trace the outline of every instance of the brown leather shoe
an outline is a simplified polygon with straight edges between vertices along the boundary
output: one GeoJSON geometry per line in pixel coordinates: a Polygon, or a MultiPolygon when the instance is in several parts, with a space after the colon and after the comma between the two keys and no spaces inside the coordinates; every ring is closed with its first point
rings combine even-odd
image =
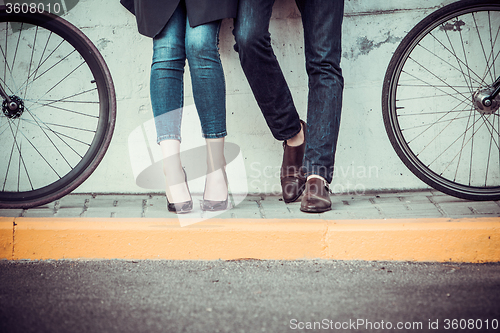
{"type": "Polygon", "coordinates": [[[301,204],[300,210],[304,212],[311,213],[318,213],[325,212],[331,210],[331,202],[329,193],[329,189],[324,180],[317,178],[311,178],[306,182],[304,195],[302,199],[301,204]]]}
{"type": "MultiPolygon", "coordinates": [[[[306,143],[304,139],[304,143],[299,146],[292,147],[287,145],[286,141],[282,143],[284,150],[280,176],[282,189],[282,193],[285,203],[288,203],[296,201],[304,191],[305,179],[302,173],[302,165],[306,143]]],[[[304,132],[304,138],[306,134],[306,123],[301,120],[302,127],[304,132]]]]}

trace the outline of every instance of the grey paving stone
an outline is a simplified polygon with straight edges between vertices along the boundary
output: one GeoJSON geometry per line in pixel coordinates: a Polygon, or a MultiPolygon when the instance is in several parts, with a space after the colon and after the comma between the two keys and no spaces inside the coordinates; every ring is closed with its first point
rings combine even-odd
{"type": "MultiPolygon", "coordinates": [[[[240,202],[223,212],[211,213],[202,212],[199,207],[203,195],[193,195],[194,210],[189,217],[203,218],[212,217],[227,219],[234,218],[267,219],[316,219],[320,220],[361,219],[385,219],[408,218],[445,217],[455,218],[466,217],[500,217],[500,203],[492,201],[478,202],[463,200],[446,195],[436,191],[409,191],[407,192],[381,193],[373,193],[362,195],[332,195],[332,210],[321,214],[308,214],[300,211],[300,201],[293,203],[285,204],[280,196],[249,195],[244,198],[233,197],[232,201],[240,202]]],[[[53,203],[25,210],[13,209],[0,209],[0,216],[13,217],[119,217],[176,218],[175,214],[169,213],[166,208],[166,199],[164,195],[150,195],[146,194],[132,195],[100,194],[96,195],[86,194],[71,194],[53,203]]]]}
{"type": "Polygon", "coordinates": [[[51,204],[48,204],[29,209],[23,211],[21,216],[24,217],[54,217],[56,212],[54,205],[54,203],[49,203],[51,204]]]}
{"type": "Polygon", "coordinates": [[[474,214],[489,215],[495,215],[500,216],[500,207],[498,203],[498,202],[491,201],[487,201],[485,202],[468,202],[468,207],[474,214]]]}
{"type": "Polygon", "coordinates": [[[146,204],[144,208],[144,217],[149,218],[168,218],[170,217],[166,207],[166,196],[151,196],[146,199],[146,204]]]}
{"type": "Polygon", "coordinates": [[[3,217],[20,217],[23,211],[22,209],[0,209],[0,216],[3,217]]]}
{"type": "Polygon", "coordinates": [[[132,218],[143,217],[143,208],[144,200],[148,200],[148,196],[144,195],[109,195],[111,196],[103,195],[98,195],[88,201],[88,208],[83,214],[84,217],[91,217],[132,218]]]}

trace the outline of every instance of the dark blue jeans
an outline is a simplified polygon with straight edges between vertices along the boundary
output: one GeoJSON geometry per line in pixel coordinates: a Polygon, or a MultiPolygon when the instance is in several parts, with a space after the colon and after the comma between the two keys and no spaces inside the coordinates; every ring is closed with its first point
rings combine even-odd
{"type": "MultiPolygon", "coordinates": [[[[324,177],[329,183],[332,181],[334,161],[341,115],[343,80],[340,64],[341,56],[341,33],[344,0],[295,0],[301,13],[304,32],[306,69],[309,80],[309,88],[307,118],[306,148],[303,166],[306,175],[314,174],[324,177]]],[[[241,65],[261,110],[274,137],[279,140],[288,140],[300,131],[299,117],[293,102],[292,96],[272,48],[269,26],[274,0],[240,0],[238,15],[233,33],[236,41],[235,49],[239,54],[241,65]]]]}
{"type": "Polygon", "coordinates": [[[221,20],[215,21],[194,27],[190,27],[184,3],[182,1],[162,31],[153,39],[153,57],[151,70],[150,87],[151,99],[158,139],[158,142],[167,139],[174,139],[181,140],[181,125],[183,102],[183,77],[186,58],[189,64],[194,99],[200,120],[204,138],[218,138],[226,136],[225,80],[218,49],[219,33],[221,20]]]}

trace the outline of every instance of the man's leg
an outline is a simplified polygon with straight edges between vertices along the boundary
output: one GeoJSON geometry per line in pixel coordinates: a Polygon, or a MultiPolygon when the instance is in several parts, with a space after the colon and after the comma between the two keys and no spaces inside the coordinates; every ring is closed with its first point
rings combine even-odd
{"type": "Polygon", "coordinates": [[[332,181],[334,161],[341,115],[342,102],[343,80],[340,64],[341,56],[341,31],[344,4],[344,0],[296,0],[298,6],[301,13],[304,28],[306,67],[309,79],[308,113],[307,117],[308,131],[304,163],[304,168],[308,181],[306,187],[306,193],[302,199],[301,210],[308,212],[319,212],[331,209],[331,203],[326,185],[332,181]]]}
{"type": "Polygon", "coordinates": [[[284,153],[281,176],[284,201],[289,202],[296,200],[302,193],[305,180],[300,173],[305,146],[304,141],[304,131],[297,112],[293,102],[292,96],[272,48],[269,30],[269,22],[271,17],[274,0],[240,0],[238,14],[235,24],[234,33],[236,42],[235,49],[239,54],[241,65],[260,108],[273,135],[278,140],[284,140],[284,153]]]}

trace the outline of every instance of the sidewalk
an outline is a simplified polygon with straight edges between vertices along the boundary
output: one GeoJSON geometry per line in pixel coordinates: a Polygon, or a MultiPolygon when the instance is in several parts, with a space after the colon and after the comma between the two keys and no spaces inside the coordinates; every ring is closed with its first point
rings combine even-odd
{"type": "Polygon", "coordinates": [[[48,205],[26,210],[0,210],[0,259],[187,259],[206,260],[252,258],[263,259],[309,259],[316,258],[350,260],[392,260],[482,262],[500,261],[500,201],[472,202],[451,197],[436,191],[414,191],[409,192],[356,195],[332,195],[333,210],[322,214],[306,214],[299,211],[300,203],[284,204],[279,196],[247,196],[233,208],[219,214],[202,212],[198,207],[201,196],[193,196],[195,209],[191,214],[177,215],[166,212],[164,196],[156,195],[72,194],[48,205]]]}

